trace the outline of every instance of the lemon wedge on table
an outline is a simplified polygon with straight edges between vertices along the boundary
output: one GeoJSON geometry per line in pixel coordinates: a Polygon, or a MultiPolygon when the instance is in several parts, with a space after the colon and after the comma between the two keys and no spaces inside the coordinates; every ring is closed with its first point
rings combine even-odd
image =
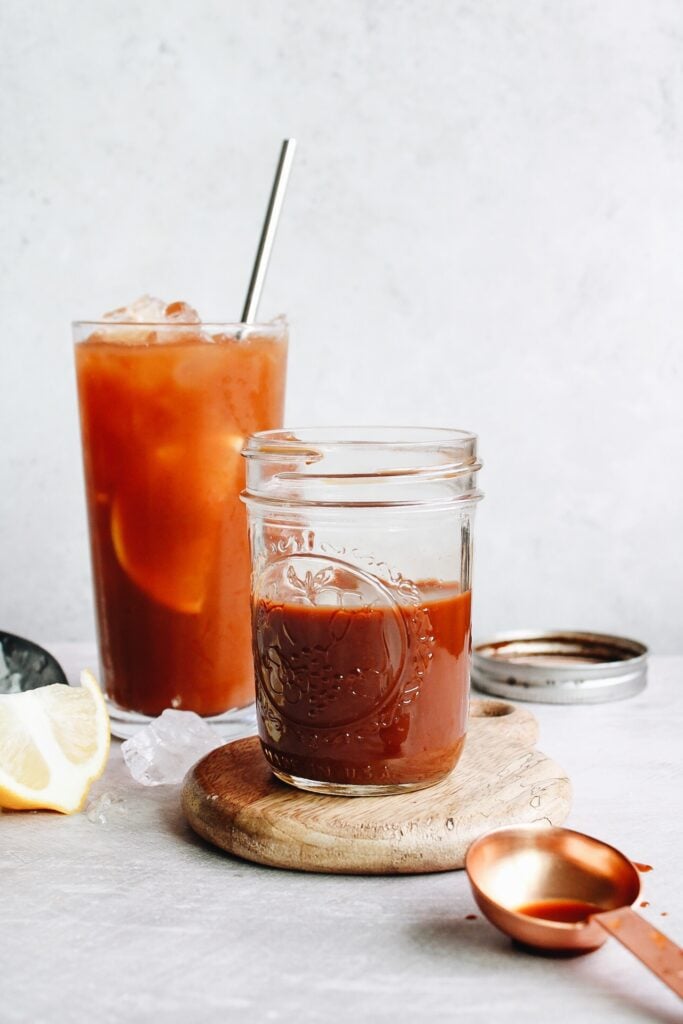
{"type": "Polygon", "coordinates": [[[0,807],[16,810],[27,809],[50,809],[69,814],[81,809],[91,784],[104,771],[109,751],[110,735],[108,714],[100,688],[93,674],[87,670],[81,673],[81,687],[56,684],[14,694],[0,695],[0,807]]]}

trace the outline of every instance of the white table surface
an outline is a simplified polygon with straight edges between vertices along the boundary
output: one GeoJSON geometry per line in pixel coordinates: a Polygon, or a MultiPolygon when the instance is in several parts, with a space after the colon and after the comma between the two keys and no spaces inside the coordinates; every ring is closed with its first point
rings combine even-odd
{"type": "MultiPolygon", "coordinates": [[[[92,823],[84,813],[68,817],[42,812],[0,815],[1,912],[0,1013],[1,1024],[91,1022],[336,1022],[520,1022],[681,1021],[679,1000],[612,939],[597,953],[571,960],[553,960],[519,952],[484,920],[473,903],[464,872],[385,878],[312,875],[271,869],[240,861],[203,843],[187,828],[179,807],[178,787],[143,788],[130,780],[114,740],[108,768],[90,797],[107,792],[123,799],[104,824],[92,823]]],[[[591,707],[530,706],[542,724],[539,746],[565,767],[574,785],[574,804],[567,825],[601,837],[655,870],[643,876],[644,916],[683,942],[683,878],[679,861],[682,817],[683,658],[652,658],[648,690],[632,700],[591,707]]],[[[53,644],[51,648],[74,681],[80,667],[96,664],[92,646],[53,644]]]]}

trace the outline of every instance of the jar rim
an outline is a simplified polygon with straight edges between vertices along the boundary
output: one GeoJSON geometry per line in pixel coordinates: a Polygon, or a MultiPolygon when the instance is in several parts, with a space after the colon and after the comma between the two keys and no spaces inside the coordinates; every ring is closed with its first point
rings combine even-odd
{"type": "Polygon", "coordinates": [[[416,506],[479,500],[473,478],[482,465],[477,455],[477,435],[461,429],[425,427],[344,426],[270,430],[254,433],[247,438],[241,453],[248,463],[245,499],[268,503],[323,506],[382,507],[416,506]]]}
{"type": "Polygon", "coordinates": [[[292,450],[296,453],[305,445],[323,449],[349,447],[388,449],[394,448],[424,450],[450,442],[470,442],[476,444],[478,437],[475,433],[459,428],[449,428],[414,426],[366,425],[328,426],[272,429],[255,432],[247,436],[242,454],[248,458],[261,452],[269,455],[271,446],[284,453],[292,450]],[[383,437],[379,434],[393,435],[383,437]]]}

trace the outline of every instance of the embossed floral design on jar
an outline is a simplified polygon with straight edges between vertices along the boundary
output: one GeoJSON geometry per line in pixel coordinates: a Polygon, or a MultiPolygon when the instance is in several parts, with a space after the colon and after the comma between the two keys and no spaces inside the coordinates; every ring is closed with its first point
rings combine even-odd
{"type": "Polygon", "coordinates": [[[252,621],[259,729],[265,755],[277,777],[302,788],[337,794],[377,795],[433,785],[453,769],[464,744],[469,683],[471,528],[474,506],[480,495],[475,486],[478,463],[475,436],[462,431],[388,428],[269,431],[250,438],[243,453],[247,460],[247,486],[243,496],[248,508],[252,557],[252,621]]]}

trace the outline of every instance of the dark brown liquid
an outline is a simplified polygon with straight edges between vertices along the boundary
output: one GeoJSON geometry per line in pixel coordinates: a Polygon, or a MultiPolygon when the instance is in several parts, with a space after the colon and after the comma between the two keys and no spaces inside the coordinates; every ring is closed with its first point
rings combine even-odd
{"type": "Polygon", "coordinates": [[[587,920],[590,916],[604,909],[594,904],[578,900],[558,898],[541,900],[529,903],[517,908],[517,912],[528,916],[561,923],[576,923],[587,920]]]}
{"type": "Polygon", "coordinates": [[[637,870],[641,873],[647,873],[653,870],[653,866],[646,864],[637,862],[633,862],[637,870]]]}
{"type": "Polygon", "coordinates": [[[456,586],[424,583],[408,603],[350,607],[256,600],[253,611],[254,654],[260,734],[266,758],[279,771],[303,779],[340,784],[432,784],[451,772],[464,745],[467,715],[470,641],[470,592],[460,593],[456,586]]]}

